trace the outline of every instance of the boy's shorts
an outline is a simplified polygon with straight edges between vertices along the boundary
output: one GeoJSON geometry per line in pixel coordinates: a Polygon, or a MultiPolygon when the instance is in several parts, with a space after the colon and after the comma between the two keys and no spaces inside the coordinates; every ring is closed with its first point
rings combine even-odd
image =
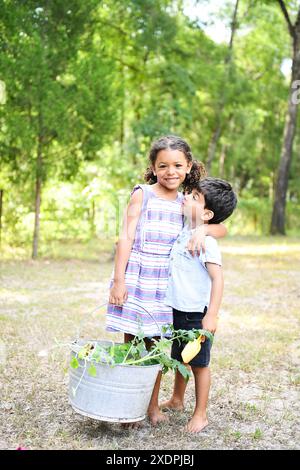
{"type": "MultiPolygon", "coordinates": [[[[207,308],[205,308],[204,312],[183,312],[173,308],[173,325],[175,330],[181,329],[186,330],[192,330],[193,328],[200,329],[202,328],[202,320],[206,313],[207,308]]],[[[210,360],[210,352],[212,344],[210,340],[207,337],[201,345],[201,349],[199,353],[189,362],[189,365],[197,367],[208,367],[210,360]]],[[[171,353],[171,357],[179,361],[179,362],[183,362],[181,355],[181,353],[187,343],[188,342],[180,342],[180,340],[174,340],[172,346],[171,353]]]]}

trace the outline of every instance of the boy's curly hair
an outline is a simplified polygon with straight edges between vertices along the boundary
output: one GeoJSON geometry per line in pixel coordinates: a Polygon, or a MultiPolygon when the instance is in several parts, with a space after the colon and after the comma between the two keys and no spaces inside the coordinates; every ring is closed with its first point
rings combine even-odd
{"type": "Polygon", "coordinates": [[[219,178],[206,177],[206,178],[200,180],[196,186],[194,187],[198,192],[204,196],[205,203],[205,207],[213,212],[214,216],[207,222],[210,224],[217,224],[222,222],[230,216],[234,210],[237,204],[237,197],[230,183],[226,181],[219,178]]]}
{"type": "Polygon", "coordinates": [[[153,142],[150,150],[149,157],[149,161],[150,165],[147,169],[144,176],[145,181],[150,184],[154,184],[157,182],[157,178],[154,174],[152,168],[155,164],[157,156],[160,151],[169,149],[172,150],[178,150],[182,152],[185,156],[188,163],[192,162],[192,166],[191,170],[189,174],[187,174],[182,186],[184,192],[191,192],[196,183],[207,175],[204,164],[194,159],[192,154],[191,149],[187,142],[183,139],[177,136],[173,135],[168,135],[160,138],[153,142]]]}

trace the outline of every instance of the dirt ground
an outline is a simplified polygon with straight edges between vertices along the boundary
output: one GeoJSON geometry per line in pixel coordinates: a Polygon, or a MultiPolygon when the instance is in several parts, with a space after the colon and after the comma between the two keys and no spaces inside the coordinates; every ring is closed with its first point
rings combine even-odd
{"type": "MultiPolygon", "coordinates": [[[[228,240],[222,244],[225,276],[225,291],[220,315],[219,326],[212,351],[212,384],[208,409],[209,425],[201,434],[189,434],[183,429],[194,408],[194,385],[191,379],[188,385],[185,410],[181,412],[169,412],[169,422],[154,428],[146,420],[140,429],[132,430],[122,429],[120,425],[96,421],[75,413],[68,402],[68,374],[69,352],[67,343],[77,336],[79,326],[83,337],[120,339],[122,336],[105,333],[105,310],[89,314],[94,308],[107,300],[107,288],[113,261],[104,255],[98,260],[44,260],[36,261],[7,260],[1,263],[0,306],[0,449],[14,449],[21,445],[31,449],[171,449],[300,449],[300,415],[299,411],[300,359],[299,323],[300,317],[300,241],[277,240],[269,241],[228,240]]],[[[164,376],[160,400],[166,400],[171,394],[173,377],[171,373],[164,376]]]]}

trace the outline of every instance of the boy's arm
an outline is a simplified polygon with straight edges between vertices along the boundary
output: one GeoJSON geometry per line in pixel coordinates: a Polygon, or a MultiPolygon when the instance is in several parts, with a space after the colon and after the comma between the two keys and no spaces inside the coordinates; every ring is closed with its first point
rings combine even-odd
{"type": "Polygon", "coordinates": [[[125,272],[133,244],[137,225],[141,212],[143,197],[143,190],[137,190],[132,195],[124,216],[122,230],[120,234],[117,246],[115,258],[115,264],[113,284],[110,291],[109,302],[116,305],[122,305],[127,298],[127,292],[125,282],[125,272]]]}
{"type": "Polygon", "coordinates": [[[187,247],[189,252],[192,256],[200,256],[201,249],[205,252],[205,236],[209,235],[217,239],[222,238],[226,236],[228,231],[224,224],[220,223],[221,224],[204,224],[197,227],[194,232],[188,243],[187,247]]]}
{"type": "Polygon", "coordinates": [[[222,266],[212,263],[207,262],[206,265],[208,272],[212,282],[210,300],[207,312],[203,319],[202,325],[204,330],[205,329],[214,333],[215,333],[217,326],[217,321],[218,313],[221,303],[223,292],[223,284],[224,286],[222,266]]]}

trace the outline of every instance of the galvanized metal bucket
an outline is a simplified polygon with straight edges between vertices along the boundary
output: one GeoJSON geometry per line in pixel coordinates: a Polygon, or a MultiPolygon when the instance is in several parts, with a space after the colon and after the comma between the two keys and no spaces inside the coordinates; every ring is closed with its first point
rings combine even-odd
{"type": "MultiPolygon", "coordinates": [[[[139,421],[145,419],[146,414],[155,382],[161,365],[140,366],[120,365],[112,367],[106,363],[99,363],[94,365],[96,366],[96,377],[91,376],[85,367],[84,374],[81,367],[74,369],[70,368],[69,393],[70,403],[75,411],[85,416],[98,420],[123,423],[139,421]],[[76,389],[75,394],[72,392],[76,389]]],[[[87,341],[81,340],[73,345],[82,347],[87,341]]],[[[102,346],[106,346],[110,342],[100,341],[95,341],[102,346]]],[[[77,353],[73,350],[70,355],[74,357],[77,353]]],[[[79,361],[80,365],[84,368],[84,361],[79,361]]]]}
{"type": "Polygon", "coordinates": [[[95,363],[96,371],[96,378],[90,375],[84,361],[78,359],[77,354],[82,347],[87,343],[93,342],[105,347],[111,344],[111,341],[97,340],[78,339],[71,344],[71,359],[76,356],[80,366],[76,370],[70,367],[69,374],[69,400],[71,405],[76,412],[80,414],[100,421],[117,422],[121,423],[141,421],[146,417],[147,410],[158,373],[161,369],[161,365],[154,365],[144,366],[120,364],[113,367],[104,362],[95,363]]]}

